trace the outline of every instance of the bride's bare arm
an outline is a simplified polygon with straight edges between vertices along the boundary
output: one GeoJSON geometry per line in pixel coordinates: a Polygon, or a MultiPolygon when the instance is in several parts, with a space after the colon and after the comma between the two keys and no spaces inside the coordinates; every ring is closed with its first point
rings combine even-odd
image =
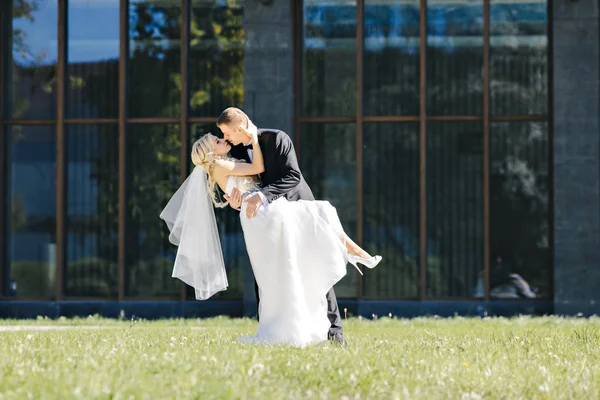
{"type": "Polygon", "coordinates": [[[246,163],[242,163],[224,160],[219,160],[215,161],[215,174],[219,168],[227,175],[246,176],[250,176],[257,175],[264,172],[264,161],[261,149],[259,144],[257,135],[250,133],[247,129],[240,127],[242,129],[251,137],[253,149],[253,159],[251,164],[246,163]]]}

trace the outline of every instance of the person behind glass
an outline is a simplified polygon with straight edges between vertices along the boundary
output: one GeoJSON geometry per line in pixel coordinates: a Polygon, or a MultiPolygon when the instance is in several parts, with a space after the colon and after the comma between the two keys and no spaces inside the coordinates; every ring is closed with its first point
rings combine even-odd
{"type": "Polygon", "coordinates": [[[511,267],[499,256],[498,256],[494,265],[490,266],[490,297],[495,298],[524,298],[531,299],[536,298],[536,294],[531,288],[529,284],[520,274],[513,272],[511,267]]]}
{"type": "Polygon", "coordinates": [[[193,146],[192,157],[194,164],[203,166],[208,172],[212,183],[212,197],[217,208],[228,204],[241,212],[240,217],[247,249],[253,269],[258,306],[259,326],[258,338],[284,338],[298,332],[305,335],[304,339],[292,338],[292,341],[303,342],[307,337],[318,338],[322,334],[323,324],[327,323],[326,337],[334,341],[344,343],[340,313],[333,287],[345,274],[348,261],[356,267],[358,262],[372,269],[382,260],[380,256],[372,257],[345,234],[335,208],[325,201],[316,201],[299,168],[292,141],[284,131],[273,129],[258,129],[242,110],[228,107],[220,116],[216,124],[224,134],[225,141],[209,134],[198,140],[193,146]],[[225,203],[218,202],[214,189],[215,182],[225,193],[225,203]],[[319,317],[322,311],[325,322],[319,317]]]}

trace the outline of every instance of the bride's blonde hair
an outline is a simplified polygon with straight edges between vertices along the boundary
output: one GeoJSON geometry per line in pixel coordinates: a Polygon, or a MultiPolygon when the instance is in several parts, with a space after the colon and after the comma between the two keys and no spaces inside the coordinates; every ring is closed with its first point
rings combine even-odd
{"type": "MultiPolygon", "coordinates": [[[[218,208],[224,208],[229,204],[228,201],[218,201],[216,188],[217,184],[213,174],[214,165],[216,160],[224,160],[236,162],[244,162],[228,156],[218,156],[214,154],[215,144],[217,137],[209,133],[208,133],[194,142],[191,151],[191,158],[194,165],[203,167],[202,168],[207,172],[208,176],[209,193],[214,205],[218,208]]],[[[254,179],[250,177],[245,177],[239,176],[238,179],[241,180],[241,186],[240,190],[245,189],[250,189],[256,187],[254,179]]]]}

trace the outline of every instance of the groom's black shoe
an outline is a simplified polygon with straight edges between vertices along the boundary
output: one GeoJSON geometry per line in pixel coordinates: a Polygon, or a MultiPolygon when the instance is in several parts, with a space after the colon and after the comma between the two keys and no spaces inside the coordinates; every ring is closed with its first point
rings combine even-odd
{"type": "Polygon", "coordinates": [[[347,347],[347,343],[341,333],[333,332],[329,332],[328,334],[328,338],[332,343],[340,345],[344,347],[347,347]]]}

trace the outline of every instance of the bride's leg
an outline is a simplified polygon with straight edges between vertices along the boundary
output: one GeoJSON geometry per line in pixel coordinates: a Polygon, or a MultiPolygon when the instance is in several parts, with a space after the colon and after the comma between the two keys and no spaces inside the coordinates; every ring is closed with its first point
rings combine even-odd
{"type": "Polygon", "coordinates": [[[351,239],[344,233],[344,243],[349,253],[356,256],[367,259],[372,258],[370,257],[372,256],[359,246],[351,239]]]}

